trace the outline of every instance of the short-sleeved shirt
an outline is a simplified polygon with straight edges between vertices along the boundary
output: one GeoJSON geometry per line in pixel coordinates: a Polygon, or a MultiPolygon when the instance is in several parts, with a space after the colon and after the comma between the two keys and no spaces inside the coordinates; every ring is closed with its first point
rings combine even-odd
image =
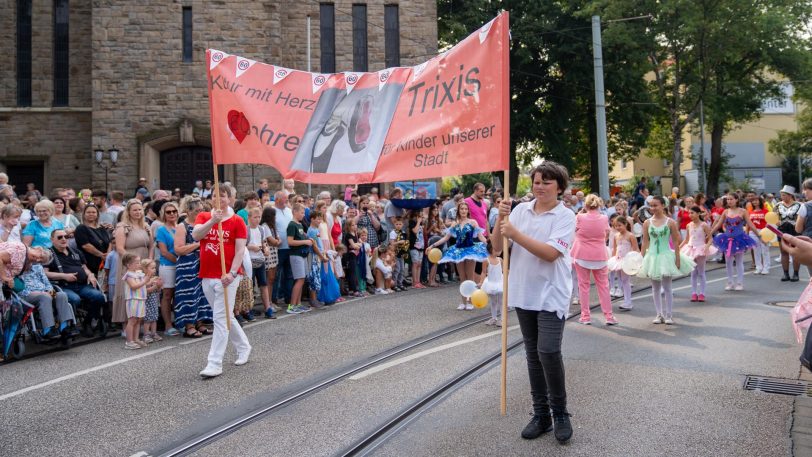
{"type": "MultiPolygon", "coordinates": [[[[176,255],[174,249],[174,239],[175,229],[168,229],[165,225],[158,228],[156,235],[156,242],[160,242],[164,243],[171,254],[176,255]]],[[[158,250],[159,258],[159,264],[162,266],[175,266],[177,262],[174,262],[160,254],[160,250],[158,250]]]]}
{"type": "Polygon", "coordinates": [[[282,234],[287,234],[287,229],[289,224],[293,219],[292,212],[290,208],[281,209],[274,207],[276,211],[276,229],[277,233],[281,235],[280,238],[280,245],[277,247],[280,249],[289,249],[287,237],[282,234]]]}
{"type": "MultiPolygon", "coordinates": [[[[215,224],[200,242],[200,266],[199,277],[219,279],[229,270],[223,272],[221,267],[217,224],[215,224]]],[[[223,235],[223,242],[226,268],[229,269],[232,264],[235,254],[235,245],[237,239],[247,239],[247,229],[242,219],[234,213],[231,217],[222,221],[223,235]]],[[[195,221],[195,225],[201,225],[207,223],[211,218],[211,212],[201,212],[197,217],[195,221]]]]}
{"type": "Polygon", "coordinates": [[[373,249],[377,247],[379,243],[377,232],[373,224],[372,219],[368,214],[364,213],[358,217],[357,224],[358,229],[366,228],[368,233],[368,241],[370,245],[373,249]]]}
{"type": "MultiPolygon", "coordinates": [[[[87,284],[88,277],[83,267],[86,265],[86,260],[84,255],[81,251],[68,247],[68,253],[64,254],[56,249],[52,249],[53,257],[52,261],[47,265],[47,269],[51,272],[59,272],[68,274],[77,273],[77,281],[69,284],[82,285],[87,284]]],[[[63,285],[67,283],[64,281],[59,282],[63,285]]]]}
{"type": "Polygon", "coordinates": [[[56,230],[60,230],[64,229],[64,225],[56,219],[51,218],[51,226],[45,227],[40,223],[39,219],[33,220],[26,226],[23,232],[23,236],[33,236],[33,240],[30,247],[41,247],[50,248],[52,245],[50,237],[51,233],[56,230]]]}
{"type": "Polygon", "coordinates": [[[147,287],[144,285],[136,289],[132,289],[127,281],[129,279],[133,279],[140,282],[144,279],[145,275],[142,271],[126,271],[122,278],[122,282],[125,284],[124,293],[124,298],[128,300],[147,300],[147,287]]]}
{"type": "MultiPolygon", "coordinates": [[[[266,225],[260,225],[255,228],[248,227],[248,232],[247,245],[250,245],[262,247],[262,242],[272,235],[266,225]]],[[[249,254],[252,259],[264,259],[264,254],[262,250],[258,251],[249,251],[249,254]]]]}
{"type": "MultiPolygon", "coordinates": [[[[110,244],[110,235],[108,231],[101,227],[95,228],[84,225],[79,225],[76,229],[75,234],[75,238],[77,246],[84,251],[83,245],[90,244],[98,250],[103,253],[107,252],[110,244]]],[[[85,251],[86,258],[88,267],[92,272],[97,273],[102,261],[102,257],[97,257],[85,251]]]]}
{"type": "Polygon", "coordinates": [[[409,222],[408,240],[410,248],[413,249],[422,250],[424,246],[424,241],[423,225],[421,224],[418,229],[418,233],[416,235],[413,231],[414,228],[418,226],[416,219],[409,222]]]}
{"type": "MultiPolygon", "coordinates": [[[[286,230],[286,237],[291,237],[295,240],[299,241],[308,239],[307,235],[302,224],[293,220],[289,224],[286,230]]],[[[304,257],[308,255],[309,251],[308,246],[302,245],[298,246],[290,246],[290,255],[294,255],[304,257]]]]}
{"type": "Polygon", "coordinates": [[[316,245],[320,252],[324,252],[322,240],[320,236],[321,232],[319,228],[314,227],[310,226],[307,231],[307,235],[316,245]]]}
{"type": "Polygon", "coordinates": [[[529,202],[521,203],[514,208],[509,217],[510,223],[518,230],[533,239],[551,246],[561,253],[553,262],[547,262],[537,257],[518,243],[514,243],[510,258],[510,274],[508,279],[509,305],[527,310],[555,312],[560,319],[564,318],[568,311],[572,292],[572,260],[570,253],[574,237],[575,214],[560,202],[551,210],[541,213],[536,213],[534,207],[536,199],[529,202]]]}
{"type": "MultiPolygon", "coordinates": [[[[396,206],[390,201],[386,204],[385,208],[384,215],[388,222],[392,217],[401,217],[404,213],[403,209],[396,206]]],[[[388,225],[392,225],[391,223],[388,225]]]]}

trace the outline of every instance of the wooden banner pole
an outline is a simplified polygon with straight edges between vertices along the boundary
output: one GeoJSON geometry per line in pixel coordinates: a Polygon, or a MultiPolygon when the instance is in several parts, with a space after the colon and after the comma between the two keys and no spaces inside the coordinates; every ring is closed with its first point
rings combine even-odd
{"type": "MultiPolygon", "coordinates": [[[[501,415],[506,417],[507,411],[506,382],[507,382],[507,346],[508,324],[508,287],[509,261],[510,251],[507,237],[502,234],[503,276],[503,293],[501,314],[502,318],[502,328],[501,341],[502,345],[501,358],[501,384],[500,401],[501,415]]],[[[505,170],[505,182],[503,186],[506,192],[504,198],[510,198],[510,166],[505,170]]]]}
{"type": "MultiPolygon", "coordinates": [[[[227,270],[225,257],[223,237],[223,231],[222,222],[219,222],[217,230],[222,276],[226,274],[227,270]]],[[[218,165],[215,162],[214,167],[214,198],[216,210],[221,210],[220,201],[218,165]]],[[[231,331],[231,312],[228,298],[227,287],[223,288],[225,311],[226,327],[227,331],[231,331]]]]}

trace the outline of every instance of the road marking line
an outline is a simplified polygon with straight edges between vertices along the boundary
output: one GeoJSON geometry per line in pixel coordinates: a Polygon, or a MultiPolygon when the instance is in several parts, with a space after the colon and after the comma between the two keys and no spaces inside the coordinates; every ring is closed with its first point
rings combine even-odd
{"type": "MultiPolygon", "coordinates": [[[[459,346],[497,335],[501,335],[501,329],[491,332],[439,346],[397,359],[393,360],[358,373],[348,378],[351,380],[359,380],[371,375],[395,366],[441,351],[459,346]]],[[[510,331],[518,329],[518,324],[507,328],[510,331]]]]}
{"type": "Polygon", "coordinates": [[[91,368],[86,369],[25,388],[6,394],[0,396],[0,401],[15,397],[23,394],[29,392],[36,390],[90,373],[122,364],[131,361],[149,356],[174,348],[176,346],[169,346],[118,360],[91,368]]]}

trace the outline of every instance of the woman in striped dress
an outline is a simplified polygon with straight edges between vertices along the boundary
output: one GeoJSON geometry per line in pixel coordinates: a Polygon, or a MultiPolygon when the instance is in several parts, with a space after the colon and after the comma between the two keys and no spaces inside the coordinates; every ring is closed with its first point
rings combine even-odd
{"type": "Polygon", "coordinates": [[[186,215],[184,223],[178,223],[174,238],[174,246],[177,256],[174,298],[175,327],[183,331],[184,338],[198,338],[210,332],[203,322],[212,322],[212,310],[203,293],[200,279],[198,276],[200,255],[199,250],[200,244],[192,239],[193,222],[199,213],[204,210],[201,199],[195,197],[187,197],[181,203],[181,211],[186,215]]]}

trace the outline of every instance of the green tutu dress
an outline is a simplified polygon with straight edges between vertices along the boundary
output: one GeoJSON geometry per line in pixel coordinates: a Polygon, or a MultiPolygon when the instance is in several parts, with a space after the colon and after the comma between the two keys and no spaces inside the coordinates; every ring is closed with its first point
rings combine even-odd
{"type": "Polygon", "coordinates": [[[667,223],[660,227],[655,227],[651,222],[648,229],[649,241],[649,245],[643,260],[642,266],[637,276],[643,278],[648,278],[654,280],[659,280],[663,277],[671,277],[687,275],[692,271],[696,264],[690,257],[680,253],[680,268],[677,268],[675,261],[675,253],[670,247],[671,233],[667,223]]]}

